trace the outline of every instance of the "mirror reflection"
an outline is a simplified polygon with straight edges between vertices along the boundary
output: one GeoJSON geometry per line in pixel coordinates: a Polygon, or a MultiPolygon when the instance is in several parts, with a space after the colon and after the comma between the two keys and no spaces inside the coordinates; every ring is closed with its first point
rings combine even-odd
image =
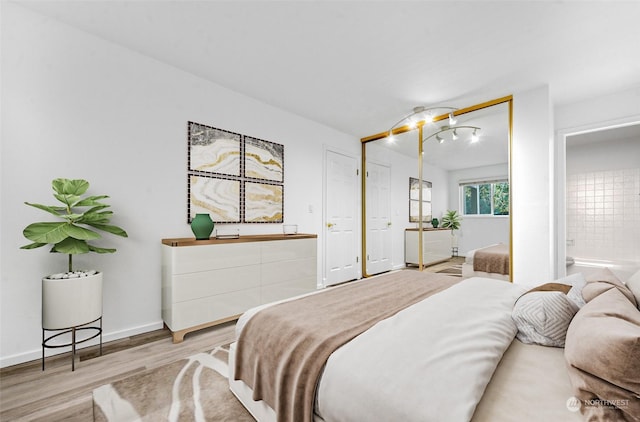
{"type": "Polygon", "coordinates": [[[448,119],[423,124],[422,133],[417,129],[395,134],[392,140],[383,137],[363,143],[363,193],[365,206],[363,210],[363,275],[372,275],[406,266],[437,272],[439,268],[465,276],[482,275],[509,280],[510,266],[509,165],[511,96],[488,107],[469,107],[456,116],[456,122],[452,127],[448,119]],[[474,265],[477,250],[481,259],[486,251],[504,255],[500,269],[474,265]],[[454,221],[458,216],[459,226],[455,231],[446,227],[453,213],[454,221]],[[422,176],[422,199],[418,200],[420,172],[422,176]],[[477,141],[472,140],[474,129],[478,137],[477,141]],[[422,212],[422,224],[418,215],[420,207],[422,212]],[[422,143],[422,154],[419,160],[420,143],[422,143]]]}

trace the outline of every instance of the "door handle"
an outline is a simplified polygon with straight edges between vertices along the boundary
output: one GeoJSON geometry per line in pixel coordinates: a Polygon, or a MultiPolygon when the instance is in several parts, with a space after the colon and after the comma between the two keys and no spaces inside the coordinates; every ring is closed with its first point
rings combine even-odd
{"type": "Polygon", "coordinates": [[[328,228],[332,228],[334,225],[333,223],[328,222],[327,225],[328,228]]]}

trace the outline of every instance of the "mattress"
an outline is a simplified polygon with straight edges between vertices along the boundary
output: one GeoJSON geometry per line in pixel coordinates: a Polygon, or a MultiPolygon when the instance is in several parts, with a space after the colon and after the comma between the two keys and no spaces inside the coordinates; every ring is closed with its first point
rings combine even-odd
{"type": "MultiPolygon", "coordinates": [[[[571,388],[565,367],[563,349],[521,344],[518,340],[513,340],[502,357],[473,415],[473,421],[511,421],[534,420],[559,421],[580,421],[581,416],[568,410],[566,403],[571,397],[571,388]]],[[[252,400],[252,390],[241,381],[234,380],[234,375],[230,374],[230,386],[232,391],[258,421],[276,421],[275,412],[263,402],[252,400]]],[[[262,308],[270,305],[265,305],[259,308],[252,309],[239,320],[237,330],[239,332],[248,319],[262,308]]],[[[319,421],[327,421],[336,420],[316,406],[314,420],[319,421]]],[[[230,369],[235,368],[235,344],[231,346],[230,369]]]]}

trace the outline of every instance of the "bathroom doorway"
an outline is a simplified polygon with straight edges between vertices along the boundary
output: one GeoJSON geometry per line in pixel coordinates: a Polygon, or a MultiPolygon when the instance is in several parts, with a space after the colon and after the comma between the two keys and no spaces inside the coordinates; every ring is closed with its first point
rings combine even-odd
{"type": "Polygon", "coordinates": [[[586,275],[607,266],[623,281],[640,269],[640,122],[574,134],[566,135],[565,220],[567,274],[581,272],[586,275]]]}

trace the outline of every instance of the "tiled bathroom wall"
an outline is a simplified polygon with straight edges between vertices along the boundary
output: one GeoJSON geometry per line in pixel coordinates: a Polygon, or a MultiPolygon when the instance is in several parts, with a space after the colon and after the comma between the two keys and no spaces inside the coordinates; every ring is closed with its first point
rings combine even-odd
{"type": "Polygon", "coordinates": [[[584,259],[616,260],[640,262],[640,168],[587,172],[567,175],[566,191],[567,247],[567,256],[584,259]]]}

